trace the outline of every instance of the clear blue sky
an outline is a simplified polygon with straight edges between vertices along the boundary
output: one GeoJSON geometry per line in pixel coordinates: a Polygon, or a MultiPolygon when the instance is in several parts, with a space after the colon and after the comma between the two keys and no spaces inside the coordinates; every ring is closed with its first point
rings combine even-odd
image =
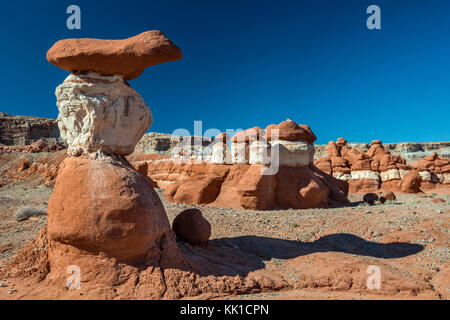
{"type": "Polygon", "coordinates": [[[58,39],[86,37],[114,39],[133,36],[147,30],[159,29],[183,50],[183,60],[162,64],[148,69],[131,84],[143,97],[153,111],[154,123],[150,130],[169,133],[178,128],[193,130],[194,120],[202,120],[204,128],[232,129],[266,125],[290,118],[299,123],[310,125],[321,144],[342,137],[355,142],[366,142],[378,138],[385,142],[450,140],[450,1],[446,0],[347,0],[343,1],[301,0],[187,0],[59,1],[3,1],[0,24],[2,47],[0,52],[2,103],[0,110],[6,113],[56,118],[57,113],[54,89],[69,74],[48,63],[45,58],[46,52],[58,39]],[[80,5],[82,13],[82,30],[66,29],[66,8],[72,4],[80,5]],[[366,8],[372,4],[380,5],[382,30],[366,29],[366,8]]]}

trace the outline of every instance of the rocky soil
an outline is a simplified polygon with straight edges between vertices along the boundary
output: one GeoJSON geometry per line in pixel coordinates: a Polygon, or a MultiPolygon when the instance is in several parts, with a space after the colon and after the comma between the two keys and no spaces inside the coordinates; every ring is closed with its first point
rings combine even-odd
{"type": "MultiPolygon", "coordinates": [[[[161,189],[156,189],[172,222],[178,213],[187,208],[199,208],[212,226],[212,236],[207,247],[194,249],[189,245],[179,241],[179,245],[186,250],[194,250],[199,255],[222,248],[232,248],[234,253],[229,259],[233,260],[245,258],[252,262],[252,269],[266,271],[282,277],[284,285],[275,289],[241,295],[223,295],[215,298],[230,299],[428,299],[450,299],[450,204],[450,189],[435,190],[431,193],[419,195],[397,195],[397,201],[370,206],[362,202],[362,195],[350,195],[352,205],[344,208],[270,211],[239,210],[169,203],[165,201],[161,189]],[[367,289],[366,282],[368,277],[367,268],[372,265],[379,266],[381,273],[381,289],[367,289]],[[431,203],[436,198],[444,199],[442,203],[431,203]]],[[[21,222],[14,221],[14,213],[20,206],[45,206],[52,191],[51,187],[28,185],[25,181],[0,190],[0,267],[7,265],[20,248],[34,239],[38,231],[46,222],[46,217],[35,218],[21,222]]],[[[31,288],[19,281],[0,279],[0,299],[26,299],[31,288]]],[[[237,269],[230,273],[250,272],[237,269]]]]}

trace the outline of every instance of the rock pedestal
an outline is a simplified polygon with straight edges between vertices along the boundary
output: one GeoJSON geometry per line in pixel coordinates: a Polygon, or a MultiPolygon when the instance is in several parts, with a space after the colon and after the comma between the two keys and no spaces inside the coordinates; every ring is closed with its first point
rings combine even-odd
{"type": "Polygon", "coordinates": [[[145,263],[147,259],[155,260],[148,255],[158,249],[163,238],[170,238],[171,228],[164,208],[158,196],[150,184],[148,178],[135,170],[130,164],[118,158],[108,157],[104,159],[96,159],[86,156],[66,158],[61,166],[48,207],[48,236],[50,240],[74,246],[94,254],[102,252],[107,256],[116,258],[118,262],[133,263],[145,263]]]}
{"type": "Polygon", "coordinates": [[[181,57],[181,51],[158,31],[151,31],[130,39],[115,41],[109,40],[79,39],[63,40],[50,49],[47,55],[49,61],[62,68],[74,72],[56,90],[57,104],[59,109],[58,122],[62,138],[67,142],[69,157],[65,159],[60,169],[48,207],[48,231],[50,271],[50,278],[59,279],[67,276],[65,269],[72,264],[79,267],[86,280],[112,283],[110,278],[119,276],[107,273],[112,265],[119,263],[137,266],[184,267],[183,257],[176,244],[175,235],[170,226],[165,210],[148,177],[134,169],[123,156],[131,154],[139,141],[152,124],[152,114],[140,95],[127,84],[124,79],[132,79],[139,75],[145,67],[167,61],[172,61],[181,57]]]}

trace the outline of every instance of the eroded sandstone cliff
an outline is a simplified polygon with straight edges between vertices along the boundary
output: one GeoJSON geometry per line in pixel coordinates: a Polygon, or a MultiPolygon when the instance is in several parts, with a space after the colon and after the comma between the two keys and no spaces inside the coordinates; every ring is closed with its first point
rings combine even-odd
{"type": "Polygon", "coordinates": [[[46,142],[57,143],[61,143],[60,134],[57,121],[53,119],[41,118],[26,116],[15,116],[0,112],[0,143],[8,146],[17,145],[29,145],[40,140],[45,140],[46,142]]]}

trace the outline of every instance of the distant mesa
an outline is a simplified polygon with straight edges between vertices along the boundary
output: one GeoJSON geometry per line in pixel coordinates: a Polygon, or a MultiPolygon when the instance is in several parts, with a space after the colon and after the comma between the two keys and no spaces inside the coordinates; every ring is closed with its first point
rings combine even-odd
{"type": "Polygon", "coordinates": [[[115,75],[123,76],[124,80],[131,80],[139,77],[146,68],[162,63],[178,60],[182,58],[182,51],[168,39],[164,34],[157,30],[151,30],[130,38],[122,40],[107,40],[86,38],[80,39],[65,39],[57,42],[47,51],[47,60],[56,66],[72,73],[94,72],[104,76],[115,75]]]}
{"type": "Polygon", "coordinates": [[[0,144],[14,148],[30,145],[42,140],[51,145],[63,145],[63,140],[61,139],[57,121],[53,119],[40,118],[28,116],[14,116],[6,113],[0,112],[0,144]]]}

